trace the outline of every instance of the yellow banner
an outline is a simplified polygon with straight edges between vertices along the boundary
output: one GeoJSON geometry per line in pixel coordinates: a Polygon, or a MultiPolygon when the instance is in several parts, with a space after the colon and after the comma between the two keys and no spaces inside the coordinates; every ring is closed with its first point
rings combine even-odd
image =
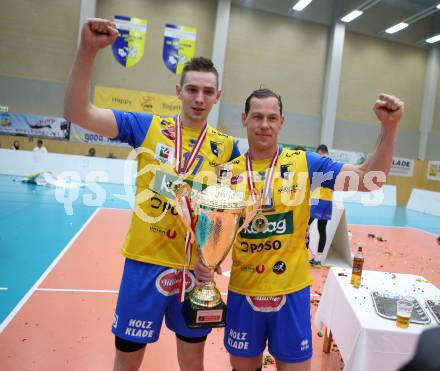
{"type": "Polygon", "coordinates": [[[99,107],[104,108],[115,109],[125,111],[152,113],[164,116],[172,116],[178,114],[181,108],[181,102],[177,97],[138,91],[97,86],[95,89],[94,104],[99,107]]]}

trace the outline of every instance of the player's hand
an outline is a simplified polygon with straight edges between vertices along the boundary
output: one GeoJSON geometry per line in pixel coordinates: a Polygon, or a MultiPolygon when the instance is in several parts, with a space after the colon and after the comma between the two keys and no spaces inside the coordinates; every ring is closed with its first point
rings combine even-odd
{"type": "Polygon", "coordinates": [[[195,265],[194,271],[196,278],[197,282],[202,282],[213,281],[214,279],[214,272],[204,265],[200,258],[198,260],[195,265]]]}
{"type": "Polygon", "coordinates": [[[398,98],[394,96],[382,93],[381,93],[375,103],[373,109],[377,117],[384,127],[386,129],[396,129],[402,117],[404,110],[404,103],[398,98]]]}
{"type": "Polygon", "coordinates": [[[96,53],[101,49],[106,47],[114,43],[119,34],[117,30],[114,22],[104,19],[96,18],[92,18],[87,20],[83,26],[81,34],[81,47],[91,52],[96,53]]]}

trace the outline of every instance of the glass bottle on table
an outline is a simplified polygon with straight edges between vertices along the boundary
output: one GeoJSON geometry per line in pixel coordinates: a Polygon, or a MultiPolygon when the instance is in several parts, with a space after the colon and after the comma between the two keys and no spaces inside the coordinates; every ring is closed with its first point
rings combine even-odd
{"type": "Polygon", "coordinates": [[[363,267],[364,260],[364,256],[362,252],[362,246],[358,245],[358,250],[354,256],[352,270],[351,283],[355,288],[359,288],[361,284],[362,271],[363,267]]]}

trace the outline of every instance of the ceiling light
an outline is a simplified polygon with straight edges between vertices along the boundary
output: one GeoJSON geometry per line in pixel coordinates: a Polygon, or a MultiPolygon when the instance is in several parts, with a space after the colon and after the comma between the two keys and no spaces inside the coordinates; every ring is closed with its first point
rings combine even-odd
{"type": "Polygon", "coordinates": [[[313,1],[311,0],[299,0],[293,7],[292,9],[296,11],[301,11],[306,7],[313,1]]]}
{"type": "Polygon", "coordinates": [[[401,22],[385,30],[385,32],[389,34],[393,34],[407,27],[408,27],[409,24],[404,22],[401,22]]]}
{"type": "Polygon", "coordinates": [[[439,9],[440,9],[440,2],[436,7],[439,9]]]}
{"type": "Polygon", "coordinates": [[[432,37],[431,37],[427,39],[426,40],[427,43],[435,43],[439,41],[440,41],[440,34],[437,35],[432,37]]]}
{"type": "Polygon", "coordinates": [[[359,10],[355,10],[346,15],[342,18],[341,19],[342,22],[346,22],[346,23],[350,22],[358,17],[363,14],[363,12],[359,10]]]}

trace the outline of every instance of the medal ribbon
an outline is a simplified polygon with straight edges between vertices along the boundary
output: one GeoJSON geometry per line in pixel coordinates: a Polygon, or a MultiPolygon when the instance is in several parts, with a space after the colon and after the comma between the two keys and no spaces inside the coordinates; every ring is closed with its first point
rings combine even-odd
{"type": "MultiPolygon", "coordinates": [[[[178,175],[183,178],[188,172],[194,163],[206,137],[207,131],[207,121],[204,125],[186,163],[182,172],[181,166],[182,156],[182,131],[181,127],[180,116],[177,116],[176,121],[176,129],[175,150],[174,154],[175,160],[175,170],[178,175]]],[[[193,245],[191,241],[191,232],[187,230],[185,238],[185,258],[182,275],[179,286],[178,301],[179,303],[183,302],[185,297],[186,281],[186,272],[192,258],[193,245]]],[[[192,231],[195,229],[195,224],[192,207],[188,196],[184,196],[183,201],[182,210],[186,218],[190,221],[192,231]]]]}
{"type": "MultiPolygon", "coordinates": [[[[272,159],[269,170],[264,183],[263,190],[263,196],[261,200],[261,206],[266,205],[269,194],[269,190],[271,189],[273,181],[274,173],[278,157],[280,152],[278,148],[272,159]]],[[[247,175],[248,185],[252,198],[255,203],[256,200],[256,186],[255,181],[253,176],[252,161],[249,152],[247,152],[246,157],[246,169],[247,175]]]]}

